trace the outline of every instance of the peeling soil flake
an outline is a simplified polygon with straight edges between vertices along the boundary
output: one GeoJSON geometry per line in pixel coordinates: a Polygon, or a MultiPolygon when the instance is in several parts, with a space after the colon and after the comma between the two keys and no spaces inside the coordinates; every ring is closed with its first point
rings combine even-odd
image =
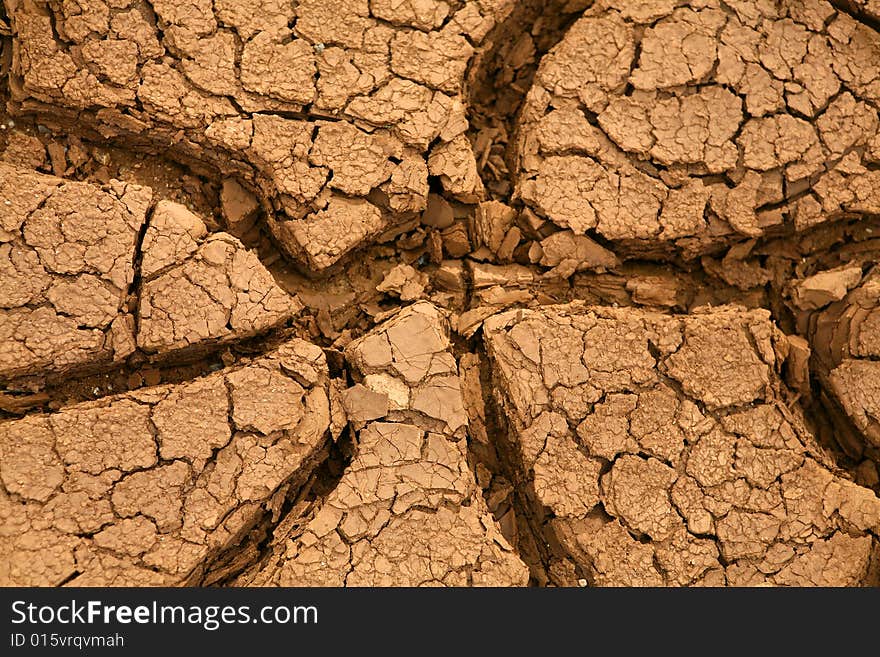
{"type": "Polygon", "coordinates": [[[793,288],[793,302],[800,310],[800,322],[805,326],[813,348],[814,371],[833,412],[841,414],[839,438],[842,448],[853,458],[880,454],[880,360],[880,271],[873,267],[864,277],[859,266],[817,273],[799,282],[793,288]]]}

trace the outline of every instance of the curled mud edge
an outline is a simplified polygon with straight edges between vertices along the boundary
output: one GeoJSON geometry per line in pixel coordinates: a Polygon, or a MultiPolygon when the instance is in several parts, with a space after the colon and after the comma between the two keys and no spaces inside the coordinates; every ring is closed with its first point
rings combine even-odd
{"type": "Polygon", "coordinates": [[[345,3],[351,22],[332,3],[262,0],[245,13],[235,0],[187,3],[90,0],[77,9],[39,1],[8,2],[0,16],[1,174],[7,182],[0,212],[0,344],[0,513],[5,525],[0,580],[11,584],[364,585],[875,585],[880,583],[880,409],[874,389],[877,239],[880,223],[880,90],[861,64],[880,60],[877,8],[867,0],[755,2],[492,0],[345,3]],[[89,462],[82,450],[122,424],[136,426],[130,443],[104,440],[106,462],[89,462]],[[167,409],[197,398],[214,401],[198,428],[167,409]],[[40,564],[32,582],[20,564],[40,564]]]}

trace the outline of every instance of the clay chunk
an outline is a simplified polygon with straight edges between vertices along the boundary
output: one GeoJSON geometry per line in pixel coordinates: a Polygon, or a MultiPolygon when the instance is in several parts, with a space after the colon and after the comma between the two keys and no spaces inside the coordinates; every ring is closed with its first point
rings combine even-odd
{"type": "Polygon", "coordinates": [[[599,308],[577,303],[534,310],[514,310],[493,317],[484,324],[484,340],[492,364],[494,391],[510,434],[511,467],[526,490],[534,534],[547,537],[551,580],[573,586],[582,572],[593,586],[797,585],[802,586],[848,586],[876,584],[876,560],[880,554],[880,499],[870,490],[838,476],[799,420],[780,399],[780,370],[785,340],[764,311],[723,307],[686,316],[674,316],[630,309],[599,308]]]}
{"type": "Polygon", "coordinates": [[[274,536],[272,556],[261,570],[244,575],[239,583],[251,585],[298,586],[495,586],[526,585],[529,572],[500,533],[467,464],[467,422],[456,363],[451,353],[447,323],[440,310],[422,301],[407,308],[347,348],[346,353],[361,381],[359,392],[348,395],[348,399],[369,400],[374,412],[367,415],[377,419],[357,432],[357,452],[336,487],[309,519],[298,523],[282,520],[279,527],[294,527],[274,536]]]}
{"type": "Polygon", "coordinates": [[[68,407],[60,411],[0,423],[0,516],[3,528],[0,538],[0,583],[4,586],[129,586],[199,584],[210,572],[213,565],[270,515],[276,495],[303,483],[324,456],[329,436],[328,371],[322,350],[295,338],[264,357],[182,384],[158,386],[68,407]],[[312,377],[292,376],[290,372],[311,371],[312,377]]]}
{"type": "Polygon", "coordinates": [[[877,107],[880,92],[874,72],[880,65],[880,38],[874,21],[862,20],[821,0],[784,0],[774,3],[663,2],[637,3],[603,0],[593,3],[542,61],[523,108],[514,150],[516,194],[535,214],[579,235],[597,236],[610,242],[617,256],[632,258],[648,254],[694,258],[734,242],[782,231],[793,233],[830,221],[874,216],[880,207],[877,162],[880,132],[877,107]]]}
{"type": "Polygon", "coordinates": [[[107,364],[123,359],[134,350],[134,319],[126,310],[126,299],[135,275],[134,263],[138,237],[151,205],[151,189],[118,182],[102,187],[20,170],[0,162],[0,345],[0,381],[49,371],[62,374],[90,365],[107,364]]]}
{"type": "MultiPolygon", "coordinates": [[[[109,10],[104,0],[81,0],[80,4],[16,2],[8,10],[14,40],[12,70],[13,112],[51,118],[51,125],[161,149],[170,156],[203,162],[256,191],[264,205],[277,211],[268,225],[280,244],[307,272],[320,273],[394,224],[413,219],[427,207],[429,169],[451,195],[471,203],[481,200],[484,193],[472,148],[464,134],[468,126],[464,93],[466,72],[490,31],[515,8],[511,0],[466,0],[459,3],[332,0],[176,3],[165,1],[117,0],[109,10]]],[[[239,218],[228,187],[223,200],[234,221],[239,218]]]]}
{"type": "Polygon", "coordinates": [[[162,200],[153,205],[153,192],[150,188],[114,181],[103,187],[20,170],[0,163],[0,336],[0,382],[27,376],[56,376],[101,369],[119,363],[139,348],[152,356],[208,348],[219,343],[251,337],[285,323],[303,310],[300,301],[282,290],[254,253],[228,233],[209,234],[204,221],[180,204],[162,200]],[[141,244],[138,238],[146,223],[141,244]]]}
{"type": "Polygon", "coordinates": [[[142,282],[138,307],[138,346],[148,353],[165,352],[254,336],[279,325],[298,314],[304,308],[297,298],[289,295],[280,288],[254,252],[247,250],[238,239],[226,233],[209,234],[202,220],[182,205],[161,200],[156,206],[144,238],[141,270],[142,282]]]}
{"type": "MultiPolygon", "coordinates": [[[[842,441],[842,446],[852,457],[860,457],[867,447],[880,456],[880,359],[880,269],[875,267],[862,277],[859,267],[843,271],[849,275],[846,283],[851,290],[847,295],[845,287],[836,301],[827,296],[823,305],[802,317],[814,352],[813,370],[835,410],[839,411],[846,418],[858,437],[855,441],[842,441]]],[[[806,279],[795,291],[817,278],[840,278],[840,271],[820,273],[806,279]]],[[[840,430],[837,438],[845,438],[846,432],[840,430]]]]}

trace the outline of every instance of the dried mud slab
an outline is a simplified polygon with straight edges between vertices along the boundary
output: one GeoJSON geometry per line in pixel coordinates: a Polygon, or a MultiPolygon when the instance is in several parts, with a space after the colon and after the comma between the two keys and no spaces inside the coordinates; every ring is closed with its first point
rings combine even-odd
{"type": "Polygon", "coordinates": [[[116,182],[104,188],[25,171],[0,163],[0,345],[0,380],[49,371],[64,373],[89,365],[119,361],[135,351],[135,321],[125,304],[135,276],[134,261],[138,239],[151,205],[152,192],[147,188],[116,182]]]}
{"type": "Polygon", "coordinates": [[[287,490],[301,484],[323,458],[329,438],[328,366],[320,348],[294,339],[262,358],[182,384],[154,387],[0,424],[0,554],[0,583],[4,585],[49,586],[53,585],[116,586],[198,584],[214,562],[227,549],[236,546],[254,525],[279,508],[287,490]]]}
{"type": "Polygon", "coordinates": [[[282,521],[275,533],[273,551],[261,570],[245,575],[240,584],[291,586],[337,586],[526,585],[529,572],[500,533],[467,464],[467,415],[464,409],[457,365],[451,352],[447,324],[442,312],[423,301],[407,308],[346,348],[346,355],[360,382],[342,393],[342,402],[357,433],[357,452],[335,488],[312,517],[304,520],[294,516],[282,521]]]}
{"type": "MultiPolygon", "coordinates": [[[[864,276],[860,266],[845,266],[832,270],[819,272],[793,285],[791,289],[791,305],[798,314],[799,326],[812,347],[812,369],[838,422],[835,438],[848,455],[855,458],[867,455],[880,463],[880,269],[872,268],[864,276]]],[[[873,479],[877,478],[875,466],[873,479]]]]}
{"type": "Polygon", "coordinates": [[[688,258],[719,249],[734,241],[806,229],[825,222],[876,214],[880,209],[880,133],[878,128],[880,36],[871,26],[821,0],[783,0],[777,3],[733,2],[626,2],[602,0],[595,2],[543,60],[523,108],[513,156],[517,168],[516,194],[534,213],[577,235],[601,236],[623,257],[682,255],[688,258]]]}
{"type": "Polygon", "coordinates": [[[240,178],[281,214],[269,226],[285,249],[312,273],[327,269],[347,253],[426,208],[429,175],[436,178],[450,196],[472,203],[484,194],[468,139],[463,90],[467,68],[487,35],[512,9],[514,0],[486,0],[403,2],[388,0],[308,0],[296,3],[275,0],[170,2],[166,0],[85,0],[75,4],[16,0],[7,4],[14,40],[10,87],[15,113],[34,114],[64,130],[89,130],[130,145],[160,148],[177,157],[203,162],[240,178]]]}
{"type": "Polygon", "coordinates": [[[281,324],[297,315],[303,308],[302,303],[282,290],[253,252],[249,250],[236,238],[226,233],[209,234],[203,220],[178,203],[159,201],[152,215],[142,244],[141,285],[139,292],[137,345],[147,353],[160,353],[189,348],[202,348],[220,342],[251,337],[281,324]]]}
{"type": "Polygon", "coordinates": [[[64,374],[119,362],[139,348],[149,354],[167,354],[185,349],[204,349],[219,342],[250,337],[284,323],[299,313],[303,304],[280,289],[255,254],[226,232],[209,235],[204,221],[180,204],[162,200],[154,206],[152,189],[115,181],[102,187],[22,170],[0,163],[0,328],[0,381],[29,375],[64,374]]]}
{"type": "Polygon", "coordinates": [[[880,501],[873,491],[850,482],[832,470],[810,436],[783,402],[779,371],[789,344],[771,322],[767,312],[724,308],[683,316],[573,304],[534,311],[517,309],[491,318],[484,326],[485,343],[493,370],[494,393],[509,431],[509,461],[520,486],[526,486],[532,530],[546,541],[548,569],[553,582],[570,585],[581,579],[595,586],[728,585],[875,585],[880,577],[880,501]]]}

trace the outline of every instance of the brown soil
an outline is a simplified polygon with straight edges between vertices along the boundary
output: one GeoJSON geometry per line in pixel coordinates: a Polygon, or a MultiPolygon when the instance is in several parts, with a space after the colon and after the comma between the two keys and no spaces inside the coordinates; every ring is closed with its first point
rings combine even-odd
{"type": "Polygon", "coordinates": [[[872,0],[707,0],[356,0],[79,0],[6,0],[0,9],[0,585],[428,586],[880,585],[880,240],[880,6],[872,0]]]}
{"type": "Polygon", "coordinates": [[[725,308],[676,317],[626,309],[601,309],[577,305],[502,313],[484,324],[484,338],[494,373],[494,394],[509,429],[505,449],[517,484],[523,487],[529,506],[524,510],[533,532],[547,540],[548,576],[553,583],[629,586],[750,585],[758,584],[843,586],[873,584],[876,533],[880,504],[875,494],[838,474],[804,427],[797,407],[790,408],[778,375],[790,345],[769,320],[768,312],[725,308]]]}

